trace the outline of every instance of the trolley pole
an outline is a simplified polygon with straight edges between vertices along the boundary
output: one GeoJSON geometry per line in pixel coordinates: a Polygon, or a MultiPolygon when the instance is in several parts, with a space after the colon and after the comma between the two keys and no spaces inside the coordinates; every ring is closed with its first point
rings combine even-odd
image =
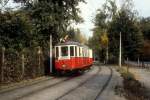
{"type": "Polygon", "coordinates": [[[50,33],[50,72],[51,74],[53,69],[52,68],[52,35],[50,33]]]}

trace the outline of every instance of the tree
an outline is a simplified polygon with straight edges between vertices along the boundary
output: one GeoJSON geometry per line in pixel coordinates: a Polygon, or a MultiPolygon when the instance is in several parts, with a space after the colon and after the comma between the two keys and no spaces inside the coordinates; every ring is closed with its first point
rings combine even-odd
{"type": "Polygon", "coordinates": [[[150,17],[146,17],[148,18],[141,18],[140,21],[139,25],[144,37],[144,45],[141,51],[142,53],[142,58],[141,59],[145,61],[149,61],[150,59],[150,17]]]}
{"type": "MultiPolygon", "coordinates": [[[[95,38],[95,33],[96,35],[96,37],[101,37],[101,41],[102,40],[106,38],[102,36],[104,35],[103,33],[107,32],[108,34],[109,41],[110,41],[108,45],[109,49],[109,57],[114,60],[115,59],[118,59],[119,47],[119,35],[121,31],[122,41],[122,55],[123,59],[126,59],[128,57],[133,60],[136,60],[141,54],[141,49],[143,45],[143,35],[140,29],[138,20],[137,15],[135,10],[133,10],[132,0],[124,0],[124,2],[122,4],[121,8],[118,8],[116,5],[115,1],[111,0],[106,0],[106,2],[101,9],[98,9],[94,22],[95,26],[93,30],[93,37],[91,38],[95,38]]],[[[100,43],[96,45],[99,46],[101,46],[99,50],[101,51],[100,55],[101,54],[104,52],[103,43],[98,42],[100,43]]],[[[88,41],[95,43],[95,40],[97,39],[91,39],[88,41]]],[[[97,41],[99,41],[98,39],[97,41]]],[[[91,42],[90,44],[92,44],[91,42]]],[[[119,60],[115,60],[117,61],[119,60]]],[[[97,50],[98,52],[98,49],[97,50]]]]}
{"type": "Polygon", "coordinates": [[[128,9],[126,12],[126,9],[121,9],[119,12],[119,13],[116,17],[110,24],[111,28],[110,26],[109,31],[110,35],[109,35],[111,43],[110,44],[110,51],[116,56],[118,55],[118,51],[117,53],[119,46],[119,34],[121,31],[122,37],[122,43],[123,53],[123,57],[124,59],[128,57],[133,60],[137,59],[140,55],[140,49],[142,48],[143,42],[143,36],[141,32],[139,26],[138,28],[138,23],[135,17],[134,17],[132,12],[128,12],[128,9]]]}
{"type": "Polygon", "coordinates": [[[102,30],[98,28],[94,28],[93,31],[93,36],[88,39],[88,46],[93,49],[93,51],[97,59],[101,60],[105,57],[102,57],[102,53],[100,52],[102,52],[102,48],[100,44],[100,38],[101,34],[99,33],[102,33],[102,30]]]}
{"type": "Polygon", "coordinates": [[[101,46],[105,51],[106,55],[105,56],[106,63],[107,63],[109,58],[108,57],[108,45],[109,41],[108,34],[106,33],[102,33],[102,35],[100,37],[100,42],[101,46]]]}
{"type": "Polygon", "coordinates": [[[100,37],[100,43],[103,48],[107,48],[108,46],[109,39],[108,38],[107,33],[102,33],[102,35],[100,37]]]}
{"type": "Polygon", "coordinates": [[[145,39],[148,40],[150,40],[150,17],[146,17],[148,18],[142,18],[140,21],[140,28],[143,34],[145,39]]]}
{"type": "Polygon", "coordinates": [[[70,24],[76,22],[76,23],[81,22],[81,18],[79,15],[79,8],[77,8],[79,2],[84,2],[84,0],[69,0],[71,1],[65,0],[15,0],[13,1],[21,3],[20,2],[24,5],[22,9],[23,10],[29,13],[26,13],[29,15],[34,26],[34,30],[33,28],[35,34],[40,34],[40,37],[43,37],[39,40],[41,41],[41,45],[46,42],[47,42],[49,38],[49,34],[52,34],[53,36],[53,41],[54,43],[58,42],[60,37],[62,37],[64,33],[66,33],[68,28],[70,24]]]}
{"type": "Polygon", "coordinates": [[[81,33],[81,31],[77,28],[78,29],[70,28],[68,31],[68,33],[70,40],[78,42],[83,44],[87,44],[87,39],[85,35],[81,33]]]}
{"type": "Polygon", "coordinates": [[[141,54],[140,49],[142,48],[143,42],[143,36],[139,26],[138,27],[138,22],[136,12],[137,11],[133,10],[133,4],[131,0],[125,0],[122,5],[120,10],[119,8],[116,13],[112,16],[112,19],[109,23],[108,28],[109,38],[111,42],[110,43],[109,48],[110,46],[110,51],[112,54],[114,56],[118,58],[118,54],[119,50],[118,51],[119,45],[119,35],[121,31],[122,41],[122,50],[123,54],[122,54],[124,59],[126,59],[128,57],[133,60],[136,60],[141,54]]]}
{"type": "Polygon", "coordinates": [[[108,59],[108,40],[109,42],[108,35],[108,29],[110,21],[111,21],[116,14],[117,8],[116,3],[115,5],[115,1],[107,0],[106,1],[103,5],[102,8],[97,10],[97,13],[94,20],[94,24],[95,26],[93,30],[93,34],[92,38],[89,39],[89,45],[91,45],[93,49],[94,49],[101,59],[101,60],[105,60],[108,59]],[[97,46],[92,46],[92,42],[94,43],[93,45],[96,43],[96,45],[97,46]]]}
{"type": "Polygon", "coordinates": [[[145,40],[144,43],[144,45],[142,49],[142,60],[145,61],[149,61],[150,59],[150,40],[145,40]]]}
{"type": "Polygon", "coordinates": [[[9,0],[0,0],[0,12],[5,11],[7,9],[6,6],[8,4],[9,0]]]}
{"type": "Polygon", "coordinates": [[[0,24],[1,22],[0,27],[0,44],[1,46],[5,46],[7,48],[13,48],[19,50],[20,50],[24,47],[30,46],[30,40],[32,40],[32,35],[30,31],[32,27],[32,25],[30,23],[28,18],[22,13],[18,13],[14,12],[15,13],[10,12],[6,12],[4,13],[0,13],[0,24]]]}
{"type": "Polygon", "coordinates": [[[1,46],[6,46],[7,48],[11,48],[20,49],[26,47],[31,47],[40,46],[48,49],[49,39],[49,35],[52,34],[53,36],[53,44],[57,43],[61,37],[65,35],[68,31],[68,26],[69,28],[72,23],[78,23],[82,22],[82,18],[79,15],[80,12],[78,7],[79,2],[84,2],[84,0],[70,0],[72,1],[64,0],[13,0],[18,3],[22,3],[21,8],[16,10],[17,11],[7,11],[3,10],[5,5],[6,5],[9,0],[0,0],[0,4],[4,6],[0,6],[2,11],[1,13],[0,11],[0,19],[1,23],[0,28],[0,34],[1,38],[0,43],[1,46]]]}

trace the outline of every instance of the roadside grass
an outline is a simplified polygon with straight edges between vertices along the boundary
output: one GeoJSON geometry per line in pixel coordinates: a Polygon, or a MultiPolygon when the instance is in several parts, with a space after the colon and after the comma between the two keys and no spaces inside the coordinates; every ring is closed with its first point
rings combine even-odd
{"type": "Polygon", "coordinates": [[[124,66],[125,67],[119,68],[117,70],[121,75],[123,78],[123,88],[124,92],[123,95],[129,100],[150,100],[150,96],[149,95],[145,95],[147,94],[147,90],[144,86],[143,84],[142,84],[137,80],[136,79],[134,75],[134,74],[131,73],[128,68],[124,66]]]}

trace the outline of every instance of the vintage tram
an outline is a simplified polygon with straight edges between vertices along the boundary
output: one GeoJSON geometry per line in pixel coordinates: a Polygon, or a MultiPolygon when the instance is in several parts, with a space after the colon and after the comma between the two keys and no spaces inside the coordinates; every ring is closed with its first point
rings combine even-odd
{"type": "Polygon", "coordinates": [[[85,69],[90,67],[92,64],[93,63],[92,50],[88,48],[88,47],[77,42],[69,41],[64,43],[60,43],[56,45],[55,46],[55,69],[58,71],[72,71],[85,69]]]}

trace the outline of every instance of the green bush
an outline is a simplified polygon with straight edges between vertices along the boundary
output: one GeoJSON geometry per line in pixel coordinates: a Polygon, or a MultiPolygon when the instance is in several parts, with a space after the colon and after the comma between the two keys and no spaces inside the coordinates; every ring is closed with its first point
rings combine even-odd
{"type": "Polygon", "coordinates": [[[149,100],[149,98],[150,97],[146,96],[146,91],[144,90],[146,90],[144,86],[142,86],[142,85],[139,81],[135,79],[134,75],[127,70],[128,69],[122,68],[118,68],[120,69],[117,69],[120,73],[124,80],[123,81],[123,87],[125,91],[125,95],[128,100],[149,100]]]}
{"type": "Polygon", "coordinates": [[[120,72],[121,76],[125,79],[129,80],[133,80],[135,78],[133,74],[128,71],[124,68],[120,68],[116,70],[119,72],[120,72]]]}
{"type": "Polygon", "coordinates": [[[124,72],[123,74],[122,72],[122,77],[124,77],[124,79],[131,80],[135,79],[134,78],[134,75],[132,73],[128,72],[124,72]]]}

